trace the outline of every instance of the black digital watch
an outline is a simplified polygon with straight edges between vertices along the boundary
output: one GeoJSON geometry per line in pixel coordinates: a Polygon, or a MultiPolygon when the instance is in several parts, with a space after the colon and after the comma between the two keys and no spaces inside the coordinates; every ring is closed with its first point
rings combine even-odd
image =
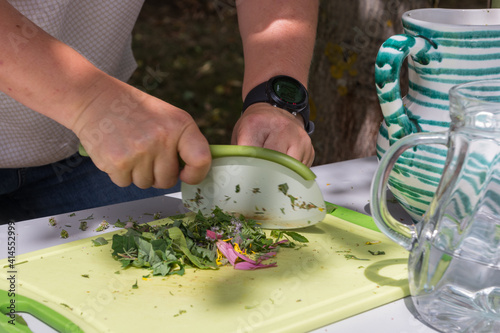
{"type": "Polygon", "coordinates": [[[310,111],[309,108],[309,99],[307,89],[297,80],[288,76],[281,75],[273,77],[266,82],[261,83],[250,91],[246,97],[243,105],[243,109],[242,113],[251,105],[255,103],[264,102],[285,110],[295,115],[299,114],[303,117],[306,131],[309,134],[313,133],[314,129],[314,123],[309,120],[310,111]]]}

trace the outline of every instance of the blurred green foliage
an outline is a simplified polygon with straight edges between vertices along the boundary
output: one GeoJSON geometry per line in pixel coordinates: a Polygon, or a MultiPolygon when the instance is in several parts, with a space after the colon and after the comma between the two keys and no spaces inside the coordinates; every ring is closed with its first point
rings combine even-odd
{"type": "Polygon", "coordinates": [[[146,0],[133,33],[133,48],[138,66],[130,81],[131,84],[165,101],[185,110],[191,114],[211,144],[229,144],[233,127],[241,112],[241,87],[244,67],[242,45],[238,29],[235,6],[222,1],[200,1],[192,0],[174,1],[146,0]]]}

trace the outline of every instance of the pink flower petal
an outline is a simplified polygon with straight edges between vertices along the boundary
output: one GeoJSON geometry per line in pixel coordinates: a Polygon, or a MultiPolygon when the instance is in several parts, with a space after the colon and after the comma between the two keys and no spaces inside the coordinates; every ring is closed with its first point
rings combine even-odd
{"type": "Polygon", "coordinates": [[[287,239],[283,239],[283,240],[277,242],[267,247],[270,249],[274,249],[276,248],[280,245],[284,243],[287,243],[288,241],[287,239]]]}
{"type": "Polygon", "coordinates": [[[253,264],[257,264],[257,262],[242,254],[235,251],[235,252],[239,258],[240,258],[245,261],[253,264]]]}
{"type": "Polygon", "coordinates": [[[237,258],[238,258],[238,254],[234,249],[230,243],[225,242],[221,240],[218,240],[216,244],[217,247],[222,254],[227,258],[230,263],[234,266],[237,258]]]}
{"type": "Polygon", "coordinates": [[[211,230],[207,229],[206,231],[206,235],[209,239],[216,240],[222,237],[223,236],[219,235],[215,232],[211,230]]]}

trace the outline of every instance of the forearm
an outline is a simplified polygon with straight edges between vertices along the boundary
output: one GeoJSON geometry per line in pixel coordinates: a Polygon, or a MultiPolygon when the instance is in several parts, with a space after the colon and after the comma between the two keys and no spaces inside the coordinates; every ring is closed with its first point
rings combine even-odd
{"type": "Polygon", "coordinates": [[[0,0],[0,45],[4,46],[0,54],[0,90],[32,109],[51,118],[65,126],[71,128],[81,110],[85,109],[85,101],[95,92],[96,86],[106,75],[100,71],[77,52],[70,47],[52,37],[35,25],[4,0],[0,0]]]}
{"type": "Polygon", "coordinates": [[[242,94],[244,98],[252,88],[276,75],[288,75],[297,79],[306,87],[314,46],[317,26],[318,6],[318,0],[239,0],[237,4],[239,27],[243,43],[245,66],[242,94]]]}

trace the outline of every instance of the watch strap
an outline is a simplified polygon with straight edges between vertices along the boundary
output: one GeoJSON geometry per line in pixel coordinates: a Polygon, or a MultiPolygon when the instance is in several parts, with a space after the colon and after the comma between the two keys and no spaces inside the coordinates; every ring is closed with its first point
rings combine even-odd
{"type": "MultiPolygon", "coordinates": [[[[253,104],[263,102],[268,103],[276,107],[275,103],[274,105],[267,94],[267,86],[270,80],[258,85],[251,90],[247,95],[244,101],[243,106],[242,113],[244,113],[247,108],[253,104]]],[[[291,111],[287,109],[283,109],[295,115],[299,114],[303,117],[304,121],[304,125],[305,129],[308,134],[313,134],[315,127],[313,122],[309,120],[310,113],[309,104],[307,104],[306,108],[299,112],[291,111]]]]}
{"type": "Polygon", "coordinates": [[[268,97],[266,92],[266,88],[268,83],[267,81],[258,85],[251,90],[247,95],[244,101],[242,113],[251,105],[256,103],[263,102],[269,102],[268,97]]]}

